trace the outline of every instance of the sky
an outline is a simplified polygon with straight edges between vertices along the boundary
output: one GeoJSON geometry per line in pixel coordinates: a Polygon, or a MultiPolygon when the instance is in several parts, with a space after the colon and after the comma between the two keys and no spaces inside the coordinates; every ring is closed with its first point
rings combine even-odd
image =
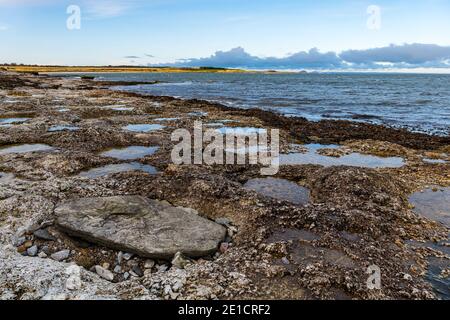
{"type": "Polygon", "coordinates": [[[450,69],[450,0],[201,0],[0,0],[0,63],[50,64],[63,65],[166,65],[193,66],[242,67],[260,69],[328,69],[433,68],[450,69]]]}

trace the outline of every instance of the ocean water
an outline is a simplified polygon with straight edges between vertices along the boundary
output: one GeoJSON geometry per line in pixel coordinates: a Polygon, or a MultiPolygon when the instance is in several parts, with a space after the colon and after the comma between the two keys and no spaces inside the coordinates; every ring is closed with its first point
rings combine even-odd
{"type": "Polygon", "coordinates": [[[120,89],[155,95],[165,95],[183,98],[196,98],[219,102],[227,105],[244,108],[258,108],[274,110],[287,116],[304,117],[312,121],[319,121],[323,119],[333,119],[359,121],[406,128],[411,131],[448,136],[450,128],[450,75],[414,74],[363,74],[359,73],[297,74],[288,74],[278,73],[272,74],[174,73],[153,73],[149,74],[133,73],[123,73],[121,74],[97,74],[97,79],[140,81],[160,81],[161,83],[150,85],[140,85],[129,87],[120,87],[120,89]]]}

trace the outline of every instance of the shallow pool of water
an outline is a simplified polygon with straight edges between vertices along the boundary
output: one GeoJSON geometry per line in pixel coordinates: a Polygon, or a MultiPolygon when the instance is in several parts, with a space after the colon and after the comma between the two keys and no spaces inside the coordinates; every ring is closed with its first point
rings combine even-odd
{"type": "Polygon", "coordinates": [[[321,149],[336,149],[341,146],[335,145],[307,144],[299,146],[307,149],[306,153],[298,152],[280,155],[280,165],[293,165],[314,164],[327,167],[332,166],[341,166],[339,165],[373,168],[398,168],[406,164],[403,159],[399,157],[381,157],[357,153],[353,153],[339,157],[332,157],[318,154],[317,151],[321,149]]]}
{"type": "Polygon", "coordinates": [[[422,192],[417,192],[411,195],[409,199],[410,203],[414,206],[414,212],[427,218],[431,220],[436,221],[444,225],[448,228],[450,228],[450,187],[448,188],[438,188],[438,191],[434,191],[431,189],[427,189],[422,192]]]}
{"type": "Polygon", "coordinates": [[[30,118],[21,118],[17,117],[19,118],[4,118],[0,119],[0,125],[4,125],[17,124],[23,123],[28,121],[32,119],[30,118]]]}
{"type": "Polygon", "coordinates": [[[244,186],[246,189],[253,190],[262,195],[279,200],[287,201],[296,204],[301,204],[303,205],[309,203],[309,190],[306,188],[300,186],[295,183],[288,180],[283,179],[271,178],[258,178],[247,181],[244,186]]]}
{"type": "Polygon", "coordinates": [[[142,163],[133,162],[132,163],[114,164],[104,166],[96,168],[91,169],[80,173],[79,176],[93,179],[105,176],[111,174],[134,171],[142,171],[150,174],[154,174],[158,173],[157,169],[153,166],[141,164],[142,163]]]}
{"type": "Polygon", "coordinates": [[[104,106],[101,108],[108,109],[116,111],[132,111],[135,109],[132,107],[128,107],[125,105],[107,105],[109,106],[104,106]]]}
{"type": "Polygon", "coordinates": [[[109,157],[121,160],[134,160],[142,158],[146,156],[152,155],[160,148],[158,147],[133,146],[124,148],[112,149],[101,153],[100,155],[105,157],[109,157]]]}
{"type": "Polygon", "coordinates": [[[11,104],[15,104],[21,102],[20,100],[16,100],[11,99],[7,100],[4,100],[3,103],[11,104]]]}
{"type": "Polygon", "coordinates": [[[433,164],[446,164],[447,162],[446,160],[440,159],[436,159],[425,158],[421,159],[426,163],[433,164]]]}
{"type": "Polygon", "coordinates": [[[14,174],[10,173],[0,172],[0,184],[8,184],[15,178],[14,174]]]}
{"type": "MultiPolygon", "coordinates": [[[[441,258],[431,256],[427,258],[428,263],[428,267],[427,272],[425,276],[426,281],[430,283],[433,288],[433,290],[440,299],[446,300],[450,300],[450,278],[442,278],[441,273],[444,269],[449,268],[449,259],[441,258]]],[[[430,242],[426,242],[424,243],[411,240],[406,242],[409,247],[414,248],[422,247],[425,248],[430,248],[436,251],[438,251],[450,257],[450,248],[449,243],[442,242],[438,243],[430,242]]]]}
{"type": "Polygon", "coordinates": [[[122,129],[133,132],[142,133],[147,133],[149,132],[161,130],[165,128],[166,127],[159,124],[134,124],[132,125],[128,125],[123,127],[122,129]]]}
{"type": "Polygon", "coordinates": [[[181,118],[157,118],[155,119],[154,120],[154,121],[165,122],[176,121],[180,119],[181,118]]]}
{"type": "Polygon", "coordinates": [[[267,132],[267,130],[262,128],[250,127],[223,127],[216,130],[223,134],[232,133],[236,135],[240,135],[257,134],[262,134],[267,132]]]}
{"type": "MultiPolygon", "coordinates": [[[[427,189],[422,192],[417,192],[411,195],[409,199],[410,203],[414,206],[414,212],[429,219],[440,223],[450,229],[450,187],[447,188],[438,188],[437,192],[431,189],[427,189]]],[[[427,280],[431,283],[436,293],[443,299],[450,300],[450,278],[442,278],[440,275],[443,269],[450,267],[450,262],[446,259],[434,257],[428,257],[429,266],[428,271],[426,276],[427,280]]],[[[423,246],[430,247],[435,250],[440,251],[450,256],[450,247],[443,244],[429,242],[424,244],[412,242],[415,246],[423,246]]]]}
{"type": "Polygon", "coordinates": [[[196,111],[188,113],[188,116],[195,117],[200,117],[207,116],[208,114],[207,112],[199,111],[196,111]]]}
{"type": "Polygon", "coordinates": [[[50,151],[54,150],[54,148],[48,145],[42,144],[23,144],[21,145],[15,145],[7,147],[4,147],[0,148],[0,155],[10,154],[14,153],[18,153],[39,152],[50,151]]]}
{"type": "Polygon", "coordinates": [[[48,132],[52,132],[69,131],[76,131],[80,129],[81,128],[74,126],[59,125],[55,126],[51,126],[48,130],[48,132]]]}

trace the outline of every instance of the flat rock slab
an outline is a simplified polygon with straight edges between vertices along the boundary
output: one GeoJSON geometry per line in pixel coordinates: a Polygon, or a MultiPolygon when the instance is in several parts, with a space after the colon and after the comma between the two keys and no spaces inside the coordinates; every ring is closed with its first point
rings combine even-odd
{"type": "Polygon", "coordinates": [[[190,257],[201,257],[215,252],[226,235],[226,229],[222,226],[186,210],[181,209],[159,201],[139,196],[114,196],[116,197],[93,198],[84,198],[60,204],[55,210],[57,218],[56,222],[59,228],[73,236],[114,249],[120,250],[137,254],[143,257],[153,258],[170,259],[178,252],[190,257]]]}

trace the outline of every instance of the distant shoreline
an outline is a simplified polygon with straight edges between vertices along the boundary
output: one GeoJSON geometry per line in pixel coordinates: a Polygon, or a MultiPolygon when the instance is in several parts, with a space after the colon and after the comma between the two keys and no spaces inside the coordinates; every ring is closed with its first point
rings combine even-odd
{"type": "Polygon", "coordinates": [[[215,72],[216,73],[254,73],[260,71],[252,71],[240,69],[221,68],[209,67],[188,68],[168,67],[142,67],[120,66],[101,66],[97,67],[93,66],[41,66],[19,65],[14,66],[8,65],[0,65],[0,70],[23,73],[77,73],[75,72],[84,73],[180,73],[184,72],[207,73],[215,72]]]}

